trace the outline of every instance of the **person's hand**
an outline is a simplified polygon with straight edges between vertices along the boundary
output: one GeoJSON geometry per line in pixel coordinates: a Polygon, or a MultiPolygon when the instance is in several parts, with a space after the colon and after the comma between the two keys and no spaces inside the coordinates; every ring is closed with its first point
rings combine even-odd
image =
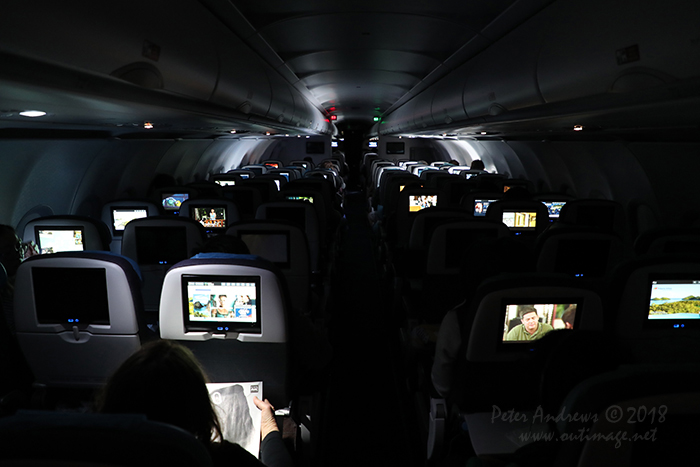
{"type": "Polygon", "coordinates": [[[261,418],[261,439],[264,439],[270,432],[275,431],[279,431],[275,417],[274,408],[266,398],[263,402],[258,398],[255,395],[253,400],[256,406],[260,409],[262,413],[261,418]]]}

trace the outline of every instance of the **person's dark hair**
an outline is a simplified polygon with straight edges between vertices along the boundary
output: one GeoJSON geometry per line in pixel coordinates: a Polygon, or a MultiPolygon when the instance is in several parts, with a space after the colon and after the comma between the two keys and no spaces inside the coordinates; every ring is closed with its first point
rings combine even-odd
{"type": "Polygon", "coordinates": [[[485,166],[482,160],[478,159],[472,161],[470,166],[470,170],[484,170],[485,166]]]}
{"type": "Polygon", "coordinates": [[[534,312],[535,313],[539,316],[537,310],[534,306],[530,305],[523,305],[518,307],[519,315],[521,319],[527,314],[530,313],[534,312]]]}
{"type": "Polygon", "coordinates": [[[5,267],[8,276],[13,276],[22,260],[23,254],[21,241],[17,235],[14,228],[8,225],[0,224],[0,261],[5,267]]]}
{"type": "Polygon", "coordinates": [[[566,323],[570,324],[573,328],[575,317],[576,311],[576,307],[574,304],[573,306],[569,306],[564,312],[561,319],[566,323]]]}
{"type": "Polygon", "coordinates": [[[103,413],[138,413],[146,415],[148,419],[175,425],[191,433],[201,441],[207,444],[214,439],[221,440],[221,426],[209,396],[206,375],[191,351],[182,345],[166,340],[158,340],[146,344],[123,363],[110,378],[96,400],[96,411],[103,413]]]}

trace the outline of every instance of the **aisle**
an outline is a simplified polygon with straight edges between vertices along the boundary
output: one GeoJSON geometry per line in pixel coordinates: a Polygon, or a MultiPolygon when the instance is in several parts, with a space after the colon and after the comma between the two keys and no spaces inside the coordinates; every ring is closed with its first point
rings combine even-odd
{"type": "Polygon", "coordinates": [[[341,242],[342,248],[338,261],[332,302],[329,309],[333,317],[330,323],[330,338],[335,354],[333,369],[330,378],[322,452],[323,466],[342,465],[385,466],[390,465],[413,466],[422,465],[422,451],[418,445],[412,405],[401,381],[400,367],[396,361],[398,333],[390,322],[383,292],[377,272],[371,235],[364,208],[366,202],[361,192],[346,195],[345,208],[347,223],[341,242]]]}

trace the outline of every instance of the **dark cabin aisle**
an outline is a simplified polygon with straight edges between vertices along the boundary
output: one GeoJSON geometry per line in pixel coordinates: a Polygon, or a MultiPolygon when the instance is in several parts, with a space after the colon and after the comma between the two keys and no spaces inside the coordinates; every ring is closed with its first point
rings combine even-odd
{"type": "Polygon", "coordinates": [[[329,321],[329,338],[334,348],[334,360],[330,374],[321,440],[321,465],[398,465],[407,466],[422,465],[425,457],[421,445],[412,402],[405,385],[398,353],[398,330],[392,319],[388,303],[389,293],[382,285],[377,269],[371,230],[366,217],[366,200],[363,193],[351,186],[345,198],[346,225],[341,233],[340,248],[333,285],[332,300],[328,307],[329,321]]]}

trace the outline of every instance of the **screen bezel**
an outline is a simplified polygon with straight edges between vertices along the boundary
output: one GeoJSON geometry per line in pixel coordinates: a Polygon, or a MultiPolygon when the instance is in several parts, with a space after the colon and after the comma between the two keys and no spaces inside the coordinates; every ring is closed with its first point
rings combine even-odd
{"type": "Polygon", "coordinates": [[[74,250],[60,250],[63,251],[85,251],[86,247],[85,248],[86,243],[85,228],[79,225],[64,226],[50,225],[35,225],[34,229],[35,237],[35,241],[39,250],[40,254],[46,254],[57,253],[60,251],[46,252],[46,253],[41,250],[44,248],[41,244],[41,240],[40,231],[79,231],[81,235],[82,241],[82,248],[74,250]]]}
{"type": "Polygon", "coordinates": [[[700,289],[700,274],[670,274],[654,274],[649,276],[647,282],[647,301],[649,309],[643,319],[643,328],[650,330],[670,330],[674,331],[687,330],[695,330],[700,329],[700,318],[668,319],[650,319],[652,287],[654,282],[663,281],[669,282],[672,281],[678,283],[678,282],[697,281],[700,289]]]}
{"type": "MultiPolygon", "coordinates": [[[[505,298],[501,300],[499,324],[502,325],[497,329],[497,333],[494,337],[498,343],[499,349],[505,351],[531,349],[548,334],[536,340],[528,341],[508,341],[504,340],[506,332],[506,319],[508,312],[508,306],[513,305],[567,305],[576,304],[576,314],[572,331],[580,329],[581,317],[584,311],[585,299],[580,296],[576,296],[548,297],[540,296],[538,297],[505,298]]],[[[564,328],[555,328],[549,332],[557,331],[568,330],[564,328]]]]}
{"type": "Polygon", "coordinates": [[[142,210],[146,212],[146,215],[141,217],[135,217],[131,220],[138,219],[148,217],[149,215],[147,206],[112,206],[111,209],[112,231],[114,236],[119,236],[123,235],[124,229],[117,229],[115,223],[116,223],[115,212],[118,211],[131,211],[142,210]]]}
{"type": "Polygon", "coordinates": [[[262,334],[261,276],[235,275],[215,275],[183,274],[180,279],[181,289],[181,298],[183,322],[183,328],[185,333],[196,332],[209,332],[213,334],[239,333],[254,334],[262,334]],[[256,307],[256,321],[251,323],[219,320],[199,321],[191,321],[189,313],[189,299],[187,285],[191,282],[230,282],[255,283],[256,307]]]}

